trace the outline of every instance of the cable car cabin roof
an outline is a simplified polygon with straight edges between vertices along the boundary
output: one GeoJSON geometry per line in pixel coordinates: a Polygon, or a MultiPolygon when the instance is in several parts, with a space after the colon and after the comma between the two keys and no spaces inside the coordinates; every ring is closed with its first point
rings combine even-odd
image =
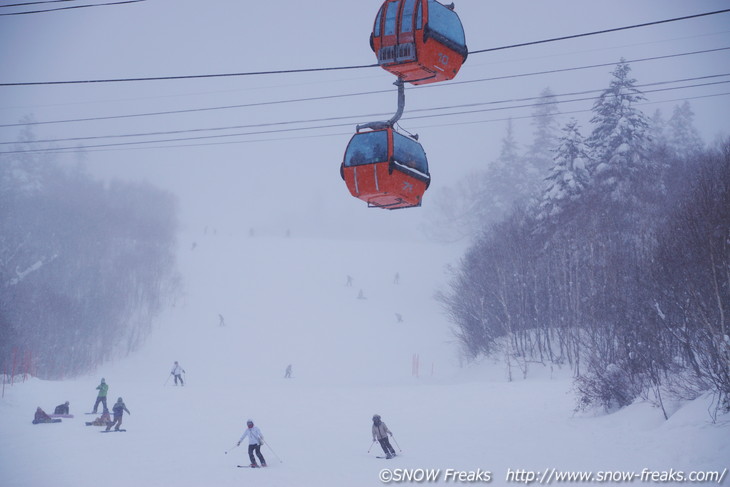
{"type": "Polygon", "coordinates": [[[367,202],[369,207],[392,209],[420,206],[422,197],[431,182],[425,152],[418,142],[394,131],[392,127],[355,133],[347,146],[341,168],[341,175],[352,196],[367,202]]]}
{"type": "Polygon", "coordinates": [[[378,12],[370,39],[371,47],[376,54],[380,65],[398,77],[414,84],[422,84],[451,79],[455,76],[468,55],[463,27],[457,13],[435,0],[386,0],[378,12]]]}

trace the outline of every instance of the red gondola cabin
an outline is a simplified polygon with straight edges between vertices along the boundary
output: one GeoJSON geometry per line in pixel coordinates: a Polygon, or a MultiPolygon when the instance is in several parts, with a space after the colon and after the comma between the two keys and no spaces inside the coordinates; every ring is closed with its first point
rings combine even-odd
{"type": "Polygon", "coordinates": [[[449,80],[455,77],[467,57],[468,52],[465,42],[464,29],[458,16],[453,9],[453,4],[447,7],[435,0],[386,0],[378,12],[370,39],[370,45],[377,56],[378,62],[383,68],[405,81],[417,85],[449,80]]]}
{"type": "Polygon", "coordinates": [[[420,206],[422,197],[430,182],[430,178],[425,151],[418,142],[397,132],[391,126],[381,129],[356,133],[351,139],[345,152],[344,160],[341,165],[341,175],[352,195],[368,203],[369,207],[392,209],[420,206]]]}

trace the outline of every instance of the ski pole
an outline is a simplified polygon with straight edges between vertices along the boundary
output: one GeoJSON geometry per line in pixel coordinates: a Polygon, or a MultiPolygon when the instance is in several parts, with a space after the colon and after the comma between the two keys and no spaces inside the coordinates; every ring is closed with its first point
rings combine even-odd
{"type": "Polygon", "coordinates": [[[280,463],[284,463],[283,462],[274,451],[270,446],[268,442],[264,442],[264,443],[274,455],[280,463]]]}
{"type": "Polygon", "coordinates": [[[239,446],[239,444],[236,444],[235,446],[226,451],[225,450],[225,454],[227,454],[231,451],[239,446]]]}
{"type": "Polygon", "coordinates": [[[370,446],[370,447],[367,452],[368,453],[370,453],[371,450],[373,445],[375,444],[376,440],[373,440],[373,441],[370,446]]]}
{"type": "Polygon", "coordinates": [[[399,449],[399,451],[403,452],[402,451],[402,450],[398,444],[397,440],[395,439],[393,435],[391,435],[391,439],[392,438],[396,445],[399,449]]]}
{"type": "Polygon", "coordinates": [[[163,387],[166,386],[167,382],[168,384],[169,379],[172,374],[168,375],[166,380],[163,386],[163,387]]]}

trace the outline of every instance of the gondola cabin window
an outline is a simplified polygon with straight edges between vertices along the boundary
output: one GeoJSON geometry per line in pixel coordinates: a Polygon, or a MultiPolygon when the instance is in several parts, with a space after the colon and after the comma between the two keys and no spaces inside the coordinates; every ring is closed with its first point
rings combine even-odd
{"type": "Polygon", "coordinates": [[[388,161],[388,131],[377,131],[357,134],[351,141],[347,148],[344,161],[346,167],[356,166],[364,164],[368,164],[388,161]]]}
{"type": "Polygon", "coordinates": [[[425,152],[419,143],[410,138],[395,132],[393,133],[394,141],[394,162],[414,170],[423,175],[428,175],[428,165],[425,152]]]}
{"type": "Polygon", "coordinates": [[[438,35],[443,36],[445,42],[447,40],[453,43],[454,50],[465,48],[465,34],[460,20],[457,13],[434,0],[429,0],[429,20],[428,25],[431,30],[438,35]]]}

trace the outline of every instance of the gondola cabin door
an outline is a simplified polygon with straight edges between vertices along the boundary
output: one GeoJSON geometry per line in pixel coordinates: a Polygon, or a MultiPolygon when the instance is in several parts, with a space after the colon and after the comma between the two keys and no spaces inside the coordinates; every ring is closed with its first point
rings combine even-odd
{"type": "Polygon", "coordinates": [[[434,0],[386,0],[377,15],[371,36],[371,47],[377,56],[378,62],[383,68],[405,81],[418,85],[448,80],[455,77],[468,55],[463,27],[457,14],[450,8],[434,0]]]}
{"type": "Polygon", "coordinates": [[[345,152],[344,160],[341,165],[341,175],[345,182],[351,195],[364,201],[371,207],[394,209],[420,206],[423,196],[430,182],[430,178],[425,151],[418,142],[395,131],[392,127],[382,129],[356,133],[351,139],[345,152]]]}

